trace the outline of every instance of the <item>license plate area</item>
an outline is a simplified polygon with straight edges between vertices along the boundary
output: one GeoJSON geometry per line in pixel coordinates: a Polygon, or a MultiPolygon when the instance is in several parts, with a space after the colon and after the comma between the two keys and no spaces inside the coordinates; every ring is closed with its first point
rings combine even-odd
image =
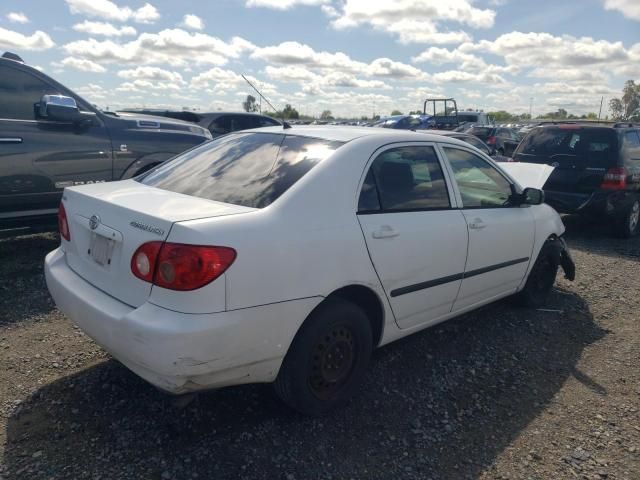
{"type": "Polygon", "coordinates": [[[95,233],[91,233],[91,238],[88,253],[91,258],[98,264],[105,267],[111,264],[111,258],[115,241],[111,239],[95,233]]]}

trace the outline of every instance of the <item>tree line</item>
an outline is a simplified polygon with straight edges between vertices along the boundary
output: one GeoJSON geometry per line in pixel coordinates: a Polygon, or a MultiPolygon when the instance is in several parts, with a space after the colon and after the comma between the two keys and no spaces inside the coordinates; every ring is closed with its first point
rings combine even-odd
{"type": "MultiPolygon", "coordinates": [[[[621,98],[612,98],[609,102],[609,110],[613,121],[640,121],[640,84],[636,84],[634,80],[629,80],[624,84],[621,98]]],[[[534,119],[567,120],[598,120],[598,115],[594,112],[578,115],[569,112],[562,108],[539,115],[534,119]]],[[[527,113],[519,114],[514,114],[504,110],[486,112],[497,123],[513,123],[532,120],[531,116],[527,113]]],[[[301,116],[297,110],[288,103],[281,111],[265,111],[263,114],[280,119],[289,119],[314,118],[309,116],[301,116]]],[[[242,104],[243,110],[247,112],[258,112],[259,108],[255,97],[248,95],[242,104]]],[[[320,116],[321,120],[330,121],[336,119],[330,110],[324,110],[320,116]]],[[[359,119],[365,121],[379,119],[380,115],[375,115],[370,118],[362,115],[359,119]]],[[[390,116],[403,115],[402,111],[395,109],[390,112],[390,116]]],[[[409,111],[408,115],[423,114],[422,110],[409,111]]],[[[608,114],[604,119],[609,119],[608,114]]]]}

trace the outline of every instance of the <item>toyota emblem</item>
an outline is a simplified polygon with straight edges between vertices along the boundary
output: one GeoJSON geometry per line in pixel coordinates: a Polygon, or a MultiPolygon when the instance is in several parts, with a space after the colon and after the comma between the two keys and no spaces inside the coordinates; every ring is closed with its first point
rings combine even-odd
{"type": "Polygon", "coordinates": [[[552,165],[551,166],[555,167],[556,168],[560,166],[559,162],[554,162],[550,164],[552,165]]]}
{"type": "Polygon", "coordinates": [[[100,225],[101,221],[100,217],[96,215],[92,215],[89,221],[89,225],[92,231],[93,230],[94,230],[100,225]]]}

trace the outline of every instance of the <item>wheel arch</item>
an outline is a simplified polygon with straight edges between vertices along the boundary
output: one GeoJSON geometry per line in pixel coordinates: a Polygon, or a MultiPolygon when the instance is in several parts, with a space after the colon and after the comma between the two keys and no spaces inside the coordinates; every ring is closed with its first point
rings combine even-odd
{"type": "Polygon", "coordinates": [[[374,349],[379,345],[383,335],[385,315],[383,304],[378,294],[372,288],[359,284],[354,284],[339,288],[331,293],[324,301],[334,298],[337,298],[351,302],[362,308],[369,320],[372,332],[373,344],[374,349]]]}

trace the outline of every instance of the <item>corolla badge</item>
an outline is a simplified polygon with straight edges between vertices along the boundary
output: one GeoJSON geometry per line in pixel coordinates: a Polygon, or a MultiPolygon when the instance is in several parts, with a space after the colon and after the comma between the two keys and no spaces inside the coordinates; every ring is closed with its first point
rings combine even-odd
{"type": "Polygon", "coordinates": [[[100,225],[101,221],[100,217],[97,215],[93,215],[90,217],[89,224],[91,230],[95,230],[100,225]]]}

